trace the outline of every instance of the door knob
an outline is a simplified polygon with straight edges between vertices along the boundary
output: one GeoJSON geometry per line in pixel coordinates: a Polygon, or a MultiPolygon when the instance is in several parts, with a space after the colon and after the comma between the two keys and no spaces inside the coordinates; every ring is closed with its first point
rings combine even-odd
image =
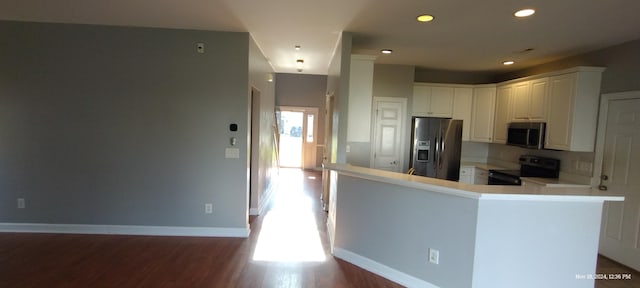
{"type": "Polygon", "coordinates": [[[608,189],[609,188],[605,185],[600,185],[599,184],[598,189],[602,191],[607,191],[608,189]]]}
{"type": "Polygon", "coordinates": [[[601,180],[605,180],[604,181],[608,180],[608,175],[601,175],[601,180]]]}

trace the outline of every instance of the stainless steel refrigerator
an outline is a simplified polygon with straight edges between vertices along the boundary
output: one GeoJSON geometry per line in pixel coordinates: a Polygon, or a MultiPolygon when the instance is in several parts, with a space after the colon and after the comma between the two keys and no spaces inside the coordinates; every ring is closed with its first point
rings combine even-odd
{"type": "Polygon", "coordinates": [[[454,120],[447,118],[413,117],[412,122],[411,161],[411,167],[415,170],[413,175],[418,175],[457,181],[459,178],[462,136],[462,120],[454,120]]]}

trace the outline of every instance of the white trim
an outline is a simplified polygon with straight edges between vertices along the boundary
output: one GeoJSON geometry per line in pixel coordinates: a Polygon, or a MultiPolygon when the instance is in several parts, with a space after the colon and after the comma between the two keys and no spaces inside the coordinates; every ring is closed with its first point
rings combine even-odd
{"type": "Polygon", "coordinates": [[[591,179],[591,187],[597,187],[600,183],[600,177],[602,173],[602,167],[604,155],[604,149],[608,112],[609,107],[609,102],[615,100],[635,99],[640,98],[640,90],[623,92],[602,94],[601,98],[597,132],[593,175],[591,179]]]}
{"type": "Polygon", "coordinates": [[[250,231],[249,225],[245,228],[207,227],[186,227],[164,226],[146,226],[124,225],[99,225],[77,224],[57,224],[35,223],[0,223],[0,232],[37,233],[85,234],[105,234],[128,235],[157,236],[183,236],[206,237],[237,237],[244,238],[249,237],[250,231]]]}
{"type": "Polygon", "coordinates": [[[410,275],[387,266],[352,252],[338,247],[334,247],[333,252],[334,256],[380,276],[407,287],[439,288],[438,287],[428,282],[410,275]]]}

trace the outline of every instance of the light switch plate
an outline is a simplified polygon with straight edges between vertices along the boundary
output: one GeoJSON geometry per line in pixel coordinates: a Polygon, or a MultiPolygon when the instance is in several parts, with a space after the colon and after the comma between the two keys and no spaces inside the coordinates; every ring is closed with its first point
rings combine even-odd
{"type": "Polygon", "coordinates": [[[240,149],[238,148],[226,148],[225,151],[225,158],[240,158],[240,149]]]}

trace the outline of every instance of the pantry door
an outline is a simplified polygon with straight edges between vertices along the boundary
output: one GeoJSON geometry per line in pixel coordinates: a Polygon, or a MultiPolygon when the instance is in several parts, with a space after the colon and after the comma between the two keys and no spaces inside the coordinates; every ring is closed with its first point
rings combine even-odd
{"type": "Polygon", "coordinates": [[[373,105],[373,128],[374,126],[373,138],[374,142],[372,146],[371,165],[373,168],[397,172],[402,172],[404,163],[403,159],[404,151],[403,147],[405,142],[404,124],[406,116],[406,99],[401,98],[379,97],[375,97],[373,105]]]}
{"type": "Polygon", "coordinates": [[[602,169],[593,175],[600,176],[593,180],[603,193],[620,194],[625,196],[624,202],[605,202],[602,221],[599,253],[634,269],[640,270],[640,176],[640,122],[640,91],[610,94],[605,94],[601,103],[601,116],[600,131],[604,132],[598,140],[601,146],[597,153],[596,164],[602,169]]]}

